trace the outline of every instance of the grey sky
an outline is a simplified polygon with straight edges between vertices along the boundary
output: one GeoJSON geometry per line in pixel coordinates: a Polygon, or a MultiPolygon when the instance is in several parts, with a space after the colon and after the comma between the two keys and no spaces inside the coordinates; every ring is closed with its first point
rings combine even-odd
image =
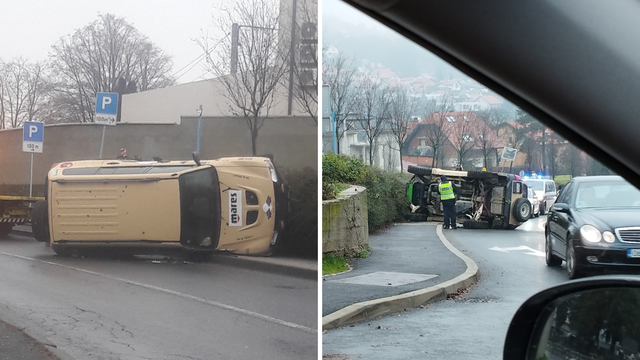
{"type": "MultiPolygon", "coordinates": [[[[77,30],[95,21],[99,13],[111,13],[124,18],[159,47],[173,56],[174,64],[173,70],[174,74],[202,54],[202,49],[192,40],[199,37],[203,32],[216,33],[212,19],[213,12],[219,7],[222,0],[182,0],[178,1],[158,0],[119,0],[99,1],[77,0],[0,0],[2,19],[0,23],[0,59],[6,61],[21,56],[33,61],[45,60],[50,49],[61,37],[73,34],[77,30]]],[[[203,69],[202,62],[178,79],[179,83],[190,82],[201,78],[203,69]]]]}
{"type": "Polygon", "coordinates": [[[377,32],[381,35],[390,35],[395,34],[393,31],[354,8],[339,0],[322,0],[322,17],[335,17],[348,22],[352,25],[357,26],[363,25],[366,29],[377,32]]]}

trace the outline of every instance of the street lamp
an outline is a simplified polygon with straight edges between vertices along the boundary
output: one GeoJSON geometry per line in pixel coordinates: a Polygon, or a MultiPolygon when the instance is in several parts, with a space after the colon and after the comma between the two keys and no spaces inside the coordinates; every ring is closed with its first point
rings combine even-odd
{"type": "Polygon", "coordinates": [[[199,105],[199,107],[196,111],[198,115],[198,121],[197,140],[197,144],[196,151],[199,155],[200,151],[200,145],[201,129],[201,125],[202,109],[202,105],[199,105]]]}

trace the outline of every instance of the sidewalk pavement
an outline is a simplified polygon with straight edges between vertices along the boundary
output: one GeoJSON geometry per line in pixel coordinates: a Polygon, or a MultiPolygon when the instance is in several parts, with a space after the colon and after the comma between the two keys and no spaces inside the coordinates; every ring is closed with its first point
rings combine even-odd
{"type": "Polygon", "coordinates": [[[384,315],[428,304],[435,301],[446,299],[448,294],[452,294],[475,283],[479,278],[478,268],[474,261],[453,247],[445,237],[448,232],[461,230],[442,230],[442,224],[425,222],[419,223],[396,224],[382,233],[370,236],[369,241],[371,252],[369,257],[362,259],[355,259],[352,263],[353,270],[340,274],[323,277],[322,323],[325,330],[371,319],[384,315]]]}

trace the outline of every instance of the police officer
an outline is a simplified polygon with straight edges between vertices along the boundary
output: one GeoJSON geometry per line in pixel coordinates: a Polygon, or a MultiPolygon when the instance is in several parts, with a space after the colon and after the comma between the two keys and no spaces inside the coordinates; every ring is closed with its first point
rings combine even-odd
{"type": "Polygon", "coordinates": [[[454,184],[449,181],[445,175],[441,175],[441,182],[438,189],[441,196],[441,202],[443,206],[444,216],[444,229],[456,229],[456,217],[455,194],[459,188],[454,184]]]}

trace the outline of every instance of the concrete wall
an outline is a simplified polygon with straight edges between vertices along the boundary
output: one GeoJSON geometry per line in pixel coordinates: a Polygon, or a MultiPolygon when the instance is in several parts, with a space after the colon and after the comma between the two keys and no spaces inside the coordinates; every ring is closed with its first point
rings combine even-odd
{"type": "Polygon", "coordinates": [[[338,199],[323,201],[322,220],[322,247],[323,253],[331,253],[339,256],[352,255],[367,249],[369,244],[368,229],[367,200],[366,189],[363,187],[355,186],[342,192],[338,199]]]}
{"type": "MultiPolygon", "coordinates": [[[[150,159],[155,156],[168,160],[191,159],[191,153],[196,149],[197,118],[183,118],[181,125],[169,124],[121,124],[106,128],[103,155],[105,159],[114,159],[118,156],[120,147],[126,148],[128,156],[139,156],[144,159],[150,159]]],[[[309,117],[281,117],[267,119],[259,133],[257,145],[259,154],[272,154],[277,167],[282,168],[301,169],[308,166],[317,171],[318,157],[318,141],[317,124],[309,117]]],[[[102,126],[90,124],[45,125],[43,154],[34,154],[34,168],[33,179],[35,196],[42,194],[45,176],[52,164],[65,161],[93,159],[99,159],[102,126]]],[[[201,159],[210,159],[226,156],[244,156],[251,155],[251,140],[250,133],[244,120],[236,118],[203,118],[201,132],[201,159]]],[[[22,152],[22,129],[0,130],[0,195],[28,195],[28,189],[30,170],[30,154],[22,152]]]]}
{"type": "MultiPolygon", "coordinates": [[[[123,95],[122,100],[122,108],[121,123],[155,123],[178,124],[186,117],[197,117],[197,110],[200,104],[203,108],[203,117],[221,117],[231,115],[230,108],[234,108],[226,97],[226,90],[219,80],[210,79],[136,93],[123,95]]],[[[287,86],[281,85],[274,92],[274,101],[268,115],[274,117],[287,116],[288,90],[287,86]]],[[[309,117],[309,115],[294,99],[292,111],[293,116],[309,117]]]]}

